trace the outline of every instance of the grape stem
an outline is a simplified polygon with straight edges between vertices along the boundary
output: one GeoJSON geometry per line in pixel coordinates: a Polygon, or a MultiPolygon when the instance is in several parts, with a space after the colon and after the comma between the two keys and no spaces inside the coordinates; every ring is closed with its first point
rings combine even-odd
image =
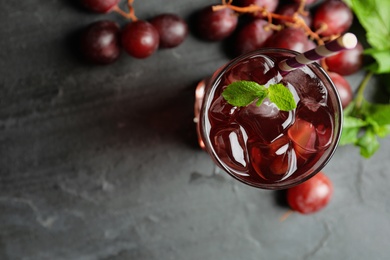
{"type": "MultiPolygon", "coordinates": [[[[305,15],[305,12],[301,6],[300,7],[295,15],[289,16],[282,15],[267,11],[266,7],[262,7],[254,4],[248,5],[250,6],[241,7],[233,5],[231,0],[230,1],[222,0],[222,4],[213,6],[213,11],[216,11],[227,8],[232,10],[238,13],[261,13],[263,16],[268,18],[269,25],[272,25],[272,19],[282,20],[289,23],[293,26],[302,28],[310,38],[316,40],[319,45],[323,45],[324,43],[319,34],[313,31],[307,26],[302,17],[297,14],[305,15]]],[[[301,5],[305,6],[304,5],[305,0],[302,0],[301,5]]],[[[270,26],[270,28],[277,28],[279,27],[274,27],[270,26]]]]}
{"type": "Polygon", "coordinates": [[[125,18],[131,20],[133,22],[137,21],[139,19],[135,16],[135,12],[134,9],[132,5],[133,5],[134,0],[128,0],[127,2],[128,10],[130,11],[126,12],[124,11],[117,5],[113,7],[112,11],[114,11],[116,12],[125,18]]]}
{"type": "Polygon", "coordinates": [[[368,71],[360,84],[358,88],[357,93],[355,99],[355,105],[354,107],[357,112],[361,107],[364,97],[364,92],[370,80],[374,73],[370,71],[368,71]]]}
{"type": "Polygon", "coordinates": [[[294,213],[294,212],[293,210],[289,210],[287,211],[280,217],[279,221],[282,222],[286,220],[290,215],[294,213]]]}

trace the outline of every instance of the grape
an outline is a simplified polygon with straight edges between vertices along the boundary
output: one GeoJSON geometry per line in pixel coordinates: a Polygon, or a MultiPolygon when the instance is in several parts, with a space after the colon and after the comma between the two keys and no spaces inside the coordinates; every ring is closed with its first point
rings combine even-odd
{"type": "Polygon", "coordinates": [[[302,2],[303,1],[305,1],[305,5],[313,4],[314,3],[318,1],[319,0],[294,0],[294,2],[298,3],[298,4],[302,2]]]}
{"type": "Polygon", "coordinates": [[[326,58],[325,61],[329,71],[335,72],[341,75],[350,75],[358,71],[362,67],[363,63],[363,47],[359,42],[356,47],[353,49],[348,50],[344,50],[332,56],[326,58]]]}
{"type": "Polygon", "coordinates": [[[267,46],[270,47],[279,48],[283,48],[293,50],[299,52],[303,52],[307,50],[308,43],[308,39],[306,35],[302,29],[298,28],[295,28],[290,27],[283,29],[272,36],[267,43],[267,46]]]}
{"type": "MultiPolygon", "coordinates": [[[[251,5],[256,5],[262,7],[263,7],[269,12],[274,12],[276,9],[279,3],[279,0],[239,0],[237,5],[243,7],[251,5]]],[[[255,17],[262,18],[263,16],[261,12],[257,12],[259,13],[254,14],[255,17]]]]}
{"type": "Polygon", "coordinates": [[[82,53],[84,57],[92,62],[99,64],[108,64],[114,62],[119,56],[120,52],[119,39],[119,35],[120,29],[118,24],[112,21],[98,21],[88,26],[83,32],[81,36],[80,48],[82,53]]]}
{"type": "MultiPolygon", "coordinates": [[[[287,4],[283,5],[278,8],[276,13],[285,16],[289,16],[291,17],[297,12],[299,8],[299,4],[298,4],[292,3],[294,4],[287,4]]],[[[309,12],[306,10],[307,11],[307,15],[298,14],[304,21],[307,26],[310,27],[312,23],[312,18],[309,12]]],[[[276,21],[280,24],[284,24],[287,22],[280,20],[276,21]]]]}
{"type": "Polygon", "coordinates": [[[159,35],[157,30],[153,25],[146,21],[138,20],[133,22],[129,23],[124,27],[122,31],[121,38],[122,45],[126,52],[131,56],[138,58],[144,58],[148,57],[156,51],[159,45],[159,35]]]}
{"type": "Polygon", "coordinates": [[[319,34],[323,36],[329,36],[344,33],[349,29],[352,24],[353,20],[353,14],[349,7],[344,3],[340,1],[332,0],[328,0],[321,4],[315,12],[313,20],[313,25],[316,30],[320,29],[324,24],[326,25],[324,30],[320,30],[319,34]]]}
{"type": "Polygon", "coordinates": [[[345,78],[338,74],[334,72],[328,72],[328,74],[331,79],[335,85],[338,91],[342,105],[343,108],[347,107],[350,102],[352,101],[353,97],[353,93],[351,87],[349,83],[345,78]]]}
{"type": "Polygon", "coordinates": [[[211,41],[218,41],[226,38],[232,34],[235,29],[237,25],[238,19],[237,15],[232,10],[227,8],[216,11],[212,11],[212,6],[207,6],[201,10],[198,14],[197,21],[196,25],[199,36],[203,39],[211,41]]]}
{"type": "Polygon", "coordinates": [[[179,45],[183,42],[186,37],[188,33],[188,28],[187,24],[183,19],[178,16],[174,14],[160,14],[152,19],[150,22],[157,30],[159,34],[160,41],[159,46],[163,48],[170,48],[175,47],[179,45]]]}
{"type": "Polygon", "coordinates": [[[328,204],[333,193],[333,186],[329,178],[324,174],[324,173],[320,172],[310,179],[294,187],[287,190],[287,201],[290,207],[294,210],[300,213],[304,214],[308,214],[316,212],[322,209],[328,204]]]}
{"type": "Polygon", "coordinates": [[[112,10],[119,2],[119,0],[81,0],[81,3],[87,8],[92,11],[99,13],[106,13],[112,10]]]}
{"type": "Polygon", "coordinates": [[[269,23],[267,21],[260,19],[255,19],[241,28],[236,37],[235,48],[237,54],[241,54],[249,52],[255,50],[264,46],[268,38],[272,36],[273,32],[271,29],[267,29],[263,28],[269,23]]]}

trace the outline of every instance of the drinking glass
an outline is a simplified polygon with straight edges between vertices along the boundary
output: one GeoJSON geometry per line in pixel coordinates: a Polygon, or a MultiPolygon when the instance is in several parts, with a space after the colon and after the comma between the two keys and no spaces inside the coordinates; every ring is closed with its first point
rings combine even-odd
{"type": "Polygon", "coordinates": [[[269,189],[285,189],[299,184],[318,173],[329,161],[337,148],[342,128],[342,106],[336,88],[327,74],[316,62],[296,69],[286,74],[280,72],[276,65],[284,59],[298,55],[294,51],[283,49],[262,49],[237,57],[219,69],[208,79],[200,82],[196,90],[195,115],[200,146],[209,153],[216,164],[234,178],[244,183],[258,188],[269,189]],[[266,99],[259,107],[254,103],[244,107],[235,107],[229,104],[221,95],[223,90],[231,83],[240,80],[254,81],[266,87],[271,84],[281,83],[287,87],[293,94],[297,107],[291,111],[280,111],[275,104],[266,99]]]}

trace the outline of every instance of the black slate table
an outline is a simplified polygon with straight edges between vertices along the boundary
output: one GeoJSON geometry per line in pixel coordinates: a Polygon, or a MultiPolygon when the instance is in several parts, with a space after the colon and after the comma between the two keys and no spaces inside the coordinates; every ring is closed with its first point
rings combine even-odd
{"type": "MultiPolygon", "coordinates": [[[[382,139],[380,151],[368,160],[361,158],[356,147],[339,147],[332,161],[323,169],[333,181],[335,190],[332,201],[325,210],[312,215],[291,214],[286,220],[280,220],[289,209],[284,205],[281,192],[256,189],[242,184],[216,169],[208,155],[197,147],[193,113],[194,91],[197,82],[229,60],[222,43],[203,42],[191,34],[180,47],[159,51],[148,59],[138,60],[123,54],[116,63],[108,66],[97,66],[86,64],[74,52],[75,37],[81,28],[97,20],[110,19],[124,24],[125,20],[115,13],[103,15],[89,13],[78,6],[77,1],[53,0],[43,1],[31,0],[27,1],[2,1],[0,13],[0,259],[42,260],[46,259],[99,260],[130,259],[145,260],[162,259],[210,260],[308,259],[389,259],[390,251],[390,138],[382,139]]],[[[152,1],[135,1],[136,15],[144,20],[164,12],[174,12],[189,20],[195,11],[206,5],[210,1],[152,1]]],[[[359,74],[348,78],[354,87],[363,76],[359,74]]]]}

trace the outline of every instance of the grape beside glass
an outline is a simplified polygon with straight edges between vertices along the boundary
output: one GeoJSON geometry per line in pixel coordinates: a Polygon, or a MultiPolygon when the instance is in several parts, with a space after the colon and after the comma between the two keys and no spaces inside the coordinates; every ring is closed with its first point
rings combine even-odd
{"type": "Polygon", "coordinates": [[[282,49],[262,49],[238,57],[221,68],[204,84],[199,84],[197,90],[197,100],[195,111],[200,143],[209,154],[216,164],[236,179],[244,183],[258,188],[269,189],[283,189],[291,187],[303,182],[317,173],[326,165],[335,151],[340,137],[342,125],[342,109],[339,97],[334,85],[327,74],[318,64],[314,63],[297,68],[287,73],[281,73],[277,66],[281,61],[299,54],[293,51],[282,49]],[[256,102],[244,107],[236,107],[229,104],[222,96],[223,91],[229,84],[241,80],[254,81],[267,87],[271,84],[281,83],[291,91],[297,106],[293,111],[282,111],[273,103],[266,99],[259,107],[256,102]]]}

